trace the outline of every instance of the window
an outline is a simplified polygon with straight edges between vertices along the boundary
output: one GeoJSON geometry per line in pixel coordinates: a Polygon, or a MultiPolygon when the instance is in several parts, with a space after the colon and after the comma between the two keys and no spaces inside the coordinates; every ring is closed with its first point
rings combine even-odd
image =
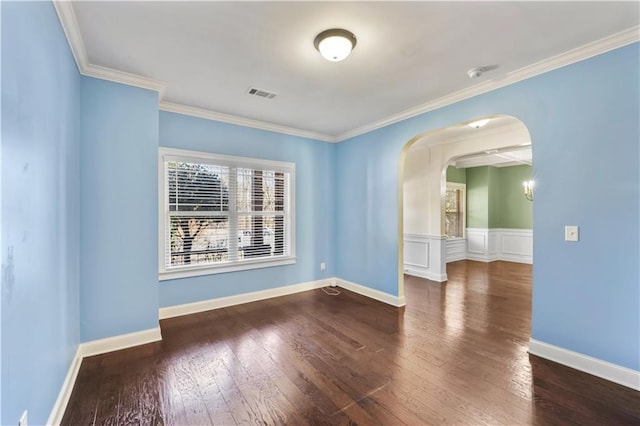
{"type": "Polygon", "coordinates": [[[465,210],[466,184],[447,183],[445,202],[445,235],[449,238],[464,238],[465,234],[465,210]]]}
{"type": "Polygon", "coordinates": [[[166,279],[234,271],[295,263],[294,187],[295,165],[288,163],[161,148],[159,169],[160,181],[160,248],[159,252],[160,279],[166,279]]]}

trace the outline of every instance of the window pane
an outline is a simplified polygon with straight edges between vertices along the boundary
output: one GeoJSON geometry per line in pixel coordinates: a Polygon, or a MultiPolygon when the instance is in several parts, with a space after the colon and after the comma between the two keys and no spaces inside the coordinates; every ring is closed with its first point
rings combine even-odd
{"type": "Polygon", "coordinates": [[[283,173],[276,172],[268,170],[257,170],[253,169],[239,168],[237,172],[237,208],[239,212],[274,212],[283,210],[284,188],[285,177],[283,173]]]}
{"type": "Polygon", "coordinates": [[[462,189],[447,188],[445,202],[445,235],[448,237],[463,237],[464,216],[462,210],[462,197],[465,195],[462,189]]]}
{"type": "Polygon", "coordinates": [[[168,183],[169,211],[229,211],[229,172],[228,167],[180,162],[168,162],[168,183]]]}
{"type": "Polygon", "coordinates": [[[459,193],[462,191],[455,189],[447,189],[446,193],[445,206],[445,210],[448,212],[457,212],[459,209],[459,193]]]}
{"type": "Polygon", "coordinates": [[[445,230],[446,236],[451,237],[462,237],[461,213],[455,212],[447,212],[445,216],[445,230]]]}
{"type": "Polygon", "coordinates": [[[285,236],[284,217],[281,215],[254,215],[244,214],[238,216],[238,247],[240,260],[250,258],[269,257],[288,254],[288,249],[285,243],[286,239],[285,236]]]}
{"type": "Polygon", "coordinates": [[[229,222],[228,217],[205,217],[199,216],[195,217],[173,216],[170,219],[170,261],[167,266],[178,266],[208,264],[228,261],[229,222]]]}

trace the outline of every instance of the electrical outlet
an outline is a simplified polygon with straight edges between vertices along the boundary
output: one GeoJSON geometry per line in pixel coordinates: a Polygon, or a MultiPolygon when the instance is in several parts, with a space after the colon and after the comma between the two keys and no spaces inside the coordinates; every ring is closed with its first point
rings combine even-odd
{"type": "Polygon", "coordinates": [[[322,271],[326,270],[326,266],[325,262],[321,262],[320,266],[320,270],[322,271]]]}
{"type": "Polygon", "coordinates": [[[18,426],[27,426],[28,424],[28,412],[29,411],[25,410],[22,415],[18,423],[18,426]]]}
{"type": "Polygon", "coordinates": [[[575,242],[579,241],[579,227],[577,226],[565,226],[565,241],[571,241],[575,242]]]}

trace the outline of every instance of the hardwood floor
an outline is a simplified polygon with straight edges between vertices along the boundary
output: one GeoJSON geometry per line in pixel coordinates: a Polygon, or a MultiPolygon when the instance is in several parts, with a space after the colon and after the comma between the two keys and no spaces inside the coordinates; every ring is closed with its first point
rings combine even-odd
{"type": "Polygon", "coordinates": [[[527,354],[531,313],[531,266],[506,262],[482,263],[462,260],[448,265],[449,282],[442,284],[407,276],[405,281],[406,307],[398,309],[342,289],[339,296],[328,296],[321,289],[274,299],[160,321],[164,341],[84,359],[63,421],[64,425],[121,424],[231,425],[238,424],[400,425],[445,424],[493,425],[558,424],[640,425],[640,393],[612,383],[527,354]]]}

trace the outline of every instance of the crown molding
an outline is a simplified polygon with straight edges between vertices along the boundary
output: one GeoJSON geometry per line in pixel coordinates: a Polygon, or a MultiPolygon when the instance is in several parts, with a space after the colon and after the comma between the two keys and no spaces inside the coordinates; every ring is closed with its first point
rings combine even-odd
{"type": "Polygon", "coordinates": [[[89,63],[88,57],[71,1],[61,0],[53,0],[53,4],[60,21],[80,74],[87,76],[119,83],[131,86],[157,91],[159,95],[159,100],[163,99],[166,88],[166,83],[162,81],[101,66],[89,63]]]}
{"type": "Polygon", "coordinates": [[[66,37],[78,69],[81,74],[84,74],[84,70],[88,64],[88,58],[77,21],[72,5],[71,1],[53,0],[53,5],[59,18],[63,30],[66,37]]]}
{"type": "Polygon", "coordinates": [[[96,65],[88,64],[81,73],[86,76],[97,78],[136,87],[138,87],[158,92],[159,100],[163,99],[166,89],[166,83],[163,81],[153,79],[130,73],[96,65]]]}
{"type": "Polygon", "coordinates": [[[212,111],[183,105],[162,100],[159,104],[159,109],[163,111],[186,115],[216,121],[280,133],[290,135],[313,139],[326,142],[336,142],[335,138],[328,135],[275,124],[236,116],[212,111]]]}
{"type": "Polygon", "coordinates": [[[640,41],[640,25],[626,30],[508,73],[497,80],[490,80],[453,93],[346,132],[339,135],[330,135],[241,117],[172,103],[163,100],[167,84],[162,81],[89,63],[87,54],[71,1],[65,0],[52,0],[79,71],[83,75],[156,91],[159,95],[159,106],[160,110],[212,120],[328,142],[340,142],[407,119],[504,87],[558,68],[572,64],[609,51],[640,41]]]}
{"type": "Polygon", "coordinates": [[[404,120],[492,91],[524,80],[598,55],[631,44],[640,40],[640,25],[631,28],[538,62],[508,73],[497,80],[490,80],[453,93],[371,123],[354,129],[336,136],[337,143],[404,120]]]}

